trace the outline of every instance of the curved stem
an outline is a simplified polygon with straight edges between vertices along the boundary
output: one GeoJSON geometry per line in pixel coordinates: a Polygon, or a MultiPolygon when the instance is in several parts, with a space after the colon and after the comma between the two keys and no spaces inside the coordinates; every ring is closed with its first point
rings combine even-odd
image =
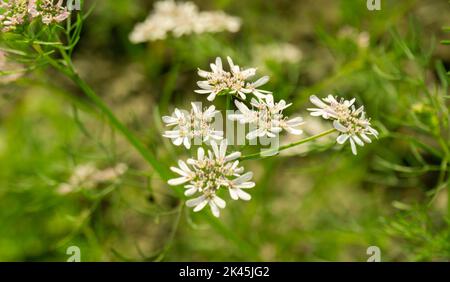
{"type": "Polygon", "coordinates": [[[161,164],[157,159],[144,145],[139,139],[124,126],[112,112],[109,108],[102,100],[90,87],[83,79],[81,79],[77,73],[73,72],[69,77],[74,83],[78,85],[83,92],[97,107],[107,118],[111,125],[123,135],[130,143],[150,165],[154,168],[157,173],[165,180],[169,179],[168,172],[161,164]]]}
{"type": "Polygon", "coordinates": [[[276,155],[281,151],[297,146],[322,137],[330,134],[337,131],[337,130],[333,128],[318,134],[300,140],[296,142],[284,145],[279,147],[275,149],[265,151],[253,154],[243,156],[239,158],[240,161],[261,158],[265,158],[270,157],[276,155]],[[268,157],[267,154],[271,154],[268,157]]]}

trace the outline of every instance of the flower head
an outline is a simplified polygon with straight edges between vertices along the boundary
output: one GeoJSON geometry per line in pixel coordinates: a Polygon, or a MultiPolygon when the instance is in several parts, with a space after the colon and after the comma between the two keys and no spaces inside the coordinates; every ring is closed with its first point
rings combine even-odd
{"type": "Polygon", "coordinates": [[[70,13],[67,8],[63,4],[63,0],[0,0],[0,28],[2,32],[7,32],[14,31],[18,26],[23,24],[30,19],[41,18],[42,23],[48,25],[52,23],[58,23],[64,21],[69,17],[70,13]]]}
{"type": "Polygon", "coordinates": [[[160,1],[155,3],[153,12],[149,15],[145,21],[136,25],[130,36],[130,40],[135,43],[165,39],[170,33],[177,37],[190,34],[212,33],[225,31],[236,32],[240,29],[240,19],[236,17],[230,16],[221,11],[200,12],[197,6],[192,2],[177,2],[170,0],[160,1]]]}
{"type": "Polygon", "coordinates": [[[9,32],[15,30],[17,26],[23,24],[27,18],[28,14],[28,0],[0,0],[0,28],[2,32],[9,32]]]}
{"type": "Polygon", "coordinates": [[[235,200],[241,199],[244,200],[250,200],[251,196],[243,190],[255,187],[255,183],[250,181],[253,175],[252,172],[243,173],[245,168],[239,166],[240,151],[227,154],[227,141],[223,140],[219,145],[214,141],[211,142],[212,150],[205,151],[202,147],[198,148],[197,159],[189,159],[185,162],[181,160],[177,163],[179,167],[171,167],[172,171],[180,175],[180,177],[168,180],[169,185],[179,185],[183,184],[186,189],[184,194],[187,196],[193,196],[197,193],[197,197],[187,201],[186,205],[190,207],[194,207],[194,212],[200,211],[208,204],[214,216],[220,217],[220,209],[225,208],[226,202],[217,195],[220,189],[228,189],[231,198],[235,200]]]}
{"type": "Polygon", "coordinates": [[[57,23],[61,22],[65,20],[69,17],[70,13],[67,8],[68,7],[63,6],[63,0],[30,0],[29,8],[29,12],[32,18],[42,17],[41,18],[42,23],[48,25],[52,23],[57,23]]]}
{"type": "Polygon", "coordinates": [[[288,64],[296,64],[302,59],[303,55],[302,51],[295,45],[289,43],[285,43],[281,43],[256,45],[252,50],[253,55],[255,64],[259,66],[265,66],[267,62],[275,62],[281,64],[287,63],[288,64]]]}
{"type": "Polygon", "coordinates": [[[172,130],[166,131],[162,136],[172,139],[173,144],[177,146],[183,144],[188,150],[191,146],[191,141],[196,138],[198,138],[202,141],[207,141],[211,139],[216,140],[221,140],[223,135],[222,131],[215,130],[213,126],[213,121],[215,114],[218,113],[213,105],[203,111],[201,109],[196,103],[191,103],[192,107],[191,111],[187,112],[176,109],[175,110],[172,116],[163,116],[163,121],[168,127],[175,126],[172,130]]]}
{"type": "Polygon", "coordinates": [[[246,94],[252,93],[259,98],[271,93],[268,91],[257,89],[269,81],[269,77],[265,76],[253,82],[247,80],[256,74],[256,68],[241,69],[240,65],[235,65],[231,58],[227,56],[227,60],[231,71],[224,71],[221,58],[217,57],[214,63],[210,63],[211,71],[207,71],[199,69],[197,74],[206,80],[196,82],[201,89],[195,91],[196,93],[203,94],[208,94],[207,100],[213,101],[217,95],[224,92],[234,94],[238,96],[242,99],[246,99],[246,94]]]}
{"type": "Polygon", "coordinates": [[[283,99],[278,102],[274,102],[273,96],[270,94],[262,98],[251,100],[252,109],[250,109],[243,103],[236,100],[235,104],[241,113],[229,115],[229,119],[238,121],[242,124],[250,124],[255,126],[254,130],[247,134],[246,138],[250,140],[260,137],[266,136],[270,138],[276,137],[282,130],[285,130],[292,134],[297,135],[302,134],[302,130],[295,128],[303,123],[303,118],[298,117],[291,119],[283,115],[283,110],[292,105],[286,103],[283,99]]]}
{"type": "Polygon", "coordinates": [[[333,120],[333,127],[341,133],[337,138],[337,142],[340,144],[344,144],[348,140],[350,143],[352,152],[355,156],[357,152],[356,144],[363,147],[365,143],[370,143],[372,142],[369,136],[373,136],[378,137],[378,131],[374,129],[371,125],[370,119],[366,118],[366,114],[364,110],[364,106],[357,108],[354,105],[355,99],[349,100],[341,99],[339,100],[331,95],[329,95],[321,100],[316,96],[314,95],[310,97],[310,101],[319,108],[308,108],[312,116],[321,116],[325,119],[329,119],[333,120]]]}

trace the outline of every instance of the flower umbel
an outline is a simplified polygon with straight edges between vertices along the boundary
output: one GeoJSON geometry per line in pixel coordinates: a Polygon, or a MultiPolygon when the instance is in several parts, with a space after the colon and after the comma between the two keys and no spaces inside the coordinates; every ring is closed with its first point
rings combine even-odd
{"type": "Polygon", "coordinates": [[[230,72],[223,69],[221,57],[217,57],[215,63],[211,63],[211,72],[198,69],[198,75],[206,80],[196,82],[201,89],[195,91],[196,93],[203,94],[209,94],[207,98],[209,101],[213,101],[217,95],[223,93],[225,94],[230,93],[236,95],[242,99],[246,99],[246,94],[252,93],[258,97],[263,97],[272,92],[268,91],[256,89],[269,81],[269,77],[267,76],[262,77],[254,82],[250,82],[247,80],[256,74],[256,68],[241,69],[238,65],[235,65],[230,57],[226,57],[230,68],[230,72]]]}
{"type": "Polygon", "coordinates": [[[370,143],[372,142],[369,136],[375,136],[377,139],[379,133],[371,125],[370,119],[366,118],[366,114],[364,110],[364,106],[357,108],[354,105],[355,99],[350,100],[340,99],[331,95],[329,95],[321,100],[316,96],[314,95],[310,97],[310,101],[319,108],[308,108],[312,116],[321,116],[325,119],[329,119],[333,120],[333,127],[341,133],[337,138],[337,142],[340,144],[344,144],[347,140],[350,142],[352,153],[357,156],[357,151],[356,144],[363,147],[365,143],[370,143]]]}
{"type": "Polygon", "coordinates": [[[10,32],[16,30],[18,26],[24,24],[28,21],[40,17],[42,22],[47,25],[54,23],[59,23],[65,20],[69,17],[70,13],[67,8],[63,4],[63,0],[0,0],[0,28],[2,32],[10,32]]]}
{"type": "Polygon", "coordinates": [[[214,116],[219,112],[215,110],[215,106],[211,106],[203,111],[201,109],[196,103],[191,103],[192,107],[190,113],[176,109],[175,110],[172,116],[163,116],[163,122],[168,126],[176,126],[171,130],[166,131],[162,136],[172,139],[173,145],[180,146],[182,143],[188,150],[190,147],[193,139],[197,138],[201,141],[207,141],[211,139],[216,140],[221,140],[223,135],[222,131],[214,130],[213,123],[214,116]]]}
{"type": "Polygon", "coordinates": [[[22,24],[26,21],[28,14],[28,0],[0,0],[0,28],[2,32],[9,32],[15,30],[17,26],[22,24]]]}
{"type": "Polygon", "coordinates": [[[283,115],[283,110],[292,105],[287,103],[283,100],[274,103],[274,98],[270,93],[264,97],[258,99],[252,98],[251,103],[253,109],[250,109],[243,103],[237,100],[234,102],[241,113],[236,114],[232,114],[228,116],[229,119],[238,121],[242,124],[250,124],[255,126],[254,130],[249,132],[245,137],[250,140],[260,137],[266,136],[270,138],[276,137],[282,130],[285,130],[292,134],[297,135],[303,134],[301,129],[294,128],[304,123],[302,117],[297,117],[289,120],[286,116],[283,115]]]}
{"type": "Polygon", "coordinates": [[[42,23],[48,25],[52,23],[58,23],[63,21],[69,17],[70,13],[67,8],[68,7],[63,6],[63,0],[30,0],[29,8],[29,12],[32,18],[42,17],[41,18],[42,23]]]}
{"type": "Polygon", "coordinates": [[[246,201],[251,199],[251,196],[241,189],[247,189],[255,187],[255,183],[250,181],[253,175],[252,172],[243,173],[245,168],[239,166],[239,160],[237,160],[241,155],[240,151],[227,154],[227,141],[223,140],[219,146],[215,141],[211,141],[212,150],[205,151],[202,147],[198,148],[197,159],[189,159],[185,162],[181,160],[178,163],[179,167],[171,167],[172,171],[180,175],[180,177],[168,180],[168,185],[179,185],[184,184],[186,189],[184,193],[187,196],[199,195],[198,197],[188,200],[185,204],[190,207],[194,207],[194,212],[200,211],[208,204],[214,216],[220,217],[220,209],[225,208],[226,202],[216,194],[221,188],[228,189],[231,198],[235,200],[241,199],[246,201]]]}

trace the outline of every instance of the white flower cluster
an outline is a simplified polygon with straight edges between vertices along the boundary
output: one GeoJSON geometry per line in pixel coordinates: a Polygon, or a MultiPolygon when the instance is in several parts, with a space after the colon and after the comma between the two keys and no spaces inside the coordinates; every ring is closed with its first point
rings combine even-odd
{"type": "Polygon", "coordinates": [[[219,147],[213,140],[211,144],[213,151],[209,150],[206,153],[202,147],[198,148],[197,159],[189,159],[185,162],[181,160],[177,163],[179,167],[171,167],[172,171],[180,175],[180,177],[169,180],[169,185],[176,185],[185,184],[186,190],[184,194],[190,196],[201,194],[197,197],[189,200],[185,203],[189,207],[193,207],[195,213],[201,210],[208,204],[214,216],[220,217],[220,209],[225,208],[226,202],[216,194],[221,188],[227,189],[232,199],[235,200],[241,199],[247,201],[251,199],[251,196],[241,189],[247,189],[255,187],[255,183],[250,181],[253,175],[251,172],[244,173],[244,168],[239,166],[239,160],[237,160],[241,155],[240,151],[227,154],[227,140],[222,140],[219,147]]]}
{"type": "Polygon", "coordinates": [[[0,0],[0,28],[2,32],[8,32],[13,31],[20,25],[24,24],[26,21],[40,18],[42,22],[47,25],[61,22],[68,18],[70,14],[66,6],[63,5],[63,0],[0,0]]]}
{"type": "Polygon", "coordinates": [[[251,140],[256,138],[265,136],[271,138],[275,137],[283,130],[285,130],[292,134],[297,135],[302,134],[302,130],[294,128],[304,123],[302,117],[297,117],[289,120],[283,115],[282,111],[293,104],[287,104],[283,99],[279,102],[274,102],[273,95],[269,94],[258,99],[252,98],[251,103],[253,109],[249,109],[244,103],[237,100],[235,102],[236,107],[240,110],[240,114],[232,114],[227,117],[231,120],[236,120],[243,124],[248,124],[252,125],[254,130],[249,132],[246,136],[247,139],[251,140]]]}
{"type": "Polygon", "coordinates": [[[252,50],[255,65],[261,66],[265,66],[268,61],[272,62],[273,61],[281,64],[283,63],[296,64],[302,59],[303,55],[302,51],[295,45],[288,43],[275,43],[271,44],[266,44],[256,45],[252,50]]]}
{"type": "Polygon", "coordinates": [[[373,136],[377,138],[379,133],[371,125],[370,119],[366,118],[366,114],[363,106],[356,108],[354,105],[355,99],[350,100],[340,99],[331,95],[329,95],[321,100],[316,96],[310,96],[310,101],[319,108],[308,108],[312,116],[320,116],[328,120],[333,120],[333,127],[340,132],[340,134],[337,139],[338,144],[343,144],[349,139],[353,155],[357,155],[357,151],[356,144],[360,146],[364,146],[364,143],[370,143],[372,142],[369,136],[373,136]]]}
{"type": "Polygon", "coordinates": [[[230,72],[223,69],[221,57],[217,57],[214,63],[210,63],[211,71],[198,70],[198,75],[206,80],[196,82],[201,89],[194,92],[201,94],[208,94],[207,100],[213,101],[217,95],[224,94],[229,94],[229,93],[237,95],[240,99],[246,99],[246,94],[252,93],[258,97],[263,97],[272,92],[256,89],[269,81],[269,77],[267,76],[262,77],[254,82],[247,81],[256,74],[256,68],[241,69],[239,65],[235,65],[230,57],[226,57],[230,68],[230,72]]]}
{"type": "Polygon", "coordinates": [[[171,33],[176,37],[190,34],[213,33],[225,31],[232,32],[237,32],[240,28],[241,22],[239,18],[228,15],[221,11],[200,12],[197,6],[192,2],[176,2],[172,0],[160,1],[155,3],[153,12],[149,15],[145,21],[136,25],[129,37],[131,42],[135,43],[139,43],[164,39],[171,33]]]}
{"type": "MultiPolygon", "coordinates": [[[[249,172],[245,173],[243,167],[239,167],[240,152],[227,153],[227,139],[222,140],[218,146],[218,141],[224,138],[223,132],[214,128],[212,122],[217,111],[215,107],[211,106],[203,111],[193,102],[191,112],[183,112],[177,108],[171,116],[163,116],[163,122],[174,129],[165,132],[163,136],[172,139],[173,144],[178,146],[182,144],[189,150],[194,138],[198,138],[202,141],[209,141],[213,151],[199,147],[196,159],[191,158],[185,162],[180,160],[177,167],[170,167],[180,177],[168,180],[169,185],[179,185],[184,184],[186,196],[200,195],[187,201],[186,205],[194,208],[195,212],[202,210],[208,204],[214,216],[220,216],[220,209],[226,207],[226,202],[217,195],[220,190],[227,189],[232,199],[250,200],[251,196],[242,189],[254,188],[255,183],[250,181],[254,173],[249,172]]],[[[256,68],[242,69],[233,63],[232,58],[226,57],[231,71],[225,71],[222,66],[222,61],[219,57],[211,65],[211,73],[203,70],[198,71],[199,76],[206,79],[197,83],[201,89],[195,92],[202,94],[209,94],[208,101],[214,100],[217,95],[230,95],[235,98],[235,104],[239,112],[227,116],[227,120],[238,121],[242,124],[249,124],[254,126],[254,130],[247,134],[247,139],[251,140],[260,137],[275,138],[283,130],[296,135],[301,134],[302,130],[295,128],[303,123],[300,117],[289,120],[282,112],[291,105],[282,100],[276,103],[271,92],[257,89],[269,80],[268,75],[253,82],[247,80],[256,74],[256,68]],[[254,94],[250,102],[251,109],[246,105],[246,94],[254,94]]]]}
{"type": "Polygon", "coordinates": [[[191,111],[189,112],[182,111],[176,108],[172,116],[163,116],[163,122],[168,126],[176,126],[171,130],[166,131],[163,136],[171,139],[174,145],[178,146],[182,144],[189,150],[193,139],[197,138],[205,142],[211,139],[214,140],[221,140],[223,135],[223,131],[215,130],[213,126],[213,120],[216,113],[218,113],[213,105],[203,111],[195,103],[191,103],[192,107],[191,111]]]}

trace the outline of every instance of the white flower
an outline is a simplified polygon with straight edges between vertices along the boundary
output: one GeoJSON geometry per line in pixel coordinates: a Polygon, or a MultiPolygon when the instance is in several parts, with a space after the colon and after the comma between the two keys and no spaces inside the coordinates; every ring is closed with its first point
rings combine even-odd
{"type": "Polygon", "coordinates": [[[213,33],[225,31],[232,32],[236,32],[239,30],[241,23],[239,18],[228,15],[221,11],[213,12],[200,12],[197,6],[192,2],[177,2],[170,0],[160,1],[155,3],[153,12],[149,15],[145,21],[136,25],[130,35],[130,40],[134,43],[141,43],[143,42],[164,39],[171,33],[176,37],[190,34],[213,33]]]}
{"type": "Polygon", "coordinates": [[[231,114],[227,117],[231,120],[236,120],[243,124],[251,124],[256,128],[247,134],[246,138],[250,140],[260,137],[266,136],[270,138],[276,137],[282,130],[285,130],[292,134],[297,135],[302,134],[302,130],[295,128],[304,123],[302,117],[297,117],[289,120],[286,116],[283,115],[283,110],[292,105],[287,103],[283,100],[275,103],[272,95],[268,94],[264,98],[256,99],[252,98],[251,102],[252,108],[250,109],[243,103],[237,100],[234,102],[240,113],[236,114],[231,114]]]}
{"type": "Polygon", "coordinates": [[[228,189],[232,199],[236,200],[241,199],[246,200],[250,200],[251,196],[242,190],[255,187],[255,183],[250,181],[253,175],[250,171],[242,175],[244,168],[239,166],[239,160],[237,160],[241,155],[240,151],[227,154],[227,140],[222,140],[219,146],[215,141],[211,141],[212,150],[205,151],[202,147],[198,148],[197,159],[189,159],[185,162],[181,160],[177,163],[179,167],[171,167],[171,170],[180,176],[169,180],[168,184],[173,186],[183,184],[186,189],[184,193],[187,196],[200,195],[187,201],[186,205],[190,207],[194,207],[194,212],[200,211],[208,204],[214,216],[220,217],[220,209],[224,209],[227,203],[217,195],[220,189],[228,189]]]}
{"type": "Polygon", "coordinates": [[[208,94],[207,100],[213,101],[217,95],[222,93],[225,94],[230,93],[238,96],[242,99],[246,99],[246,94],[252,93],[256,96],[261,98],[272,92],[256,89],[269,81],[269,77],[267,76],[262,77],[254,82],[247,81],[256,74],[256,68],[241,69],[239,65],[235,65],[230,57],[226,57],[231,71],[224,71],[221,58],[217,57],[214,63],[210,63],[211,72],[199,69],[197,74],[206,80],[196,82],[201,89],[195,91],[196,93],[203,94],[208,94]]]}
{"type": "Polygon", "coordinates": [[[301,50],[296,46],[291,43],[283,43],[265,44],[257,45],[253,48],[252,52],[256,65],[266,66],[264,65],[268,62],[276,62],[280,64],[284,63],[295,64],[301,60],[303,55],[301,50]]]}
{"type": "Polygon", "coordinates": [[[355,99],[350,100],[340,99],[339,101],[331,95],[321,100],[316,96],[312,95],[309,100],[319,108],[308,108],[312,116],[321,116],[325,119],[329,119],[333,120],[333,127],[341,133],[337,138],[337,142],[340,144],[344,144],[347,140],[350,142],[352,153],[357,156],[357,151],[356,144],[360,146],[364,146],[364,143],[370,143],[372,142],[369,136],[375,136],[377,139],[379,133],[371,126],[370,119],[366,119],[366,114],[363,106],[356,109],[354,105],[355,99]]]}
{"type": "Polygon", "coordinates": [[[203,111],[201,109],[196,103],[191,103],[192,107],[191,111],[187,113],[176,108],[172,116],[163,116],[162,120],[168,127],[175,126],[172,130],[165,131],[163,136],[172,139],[173,144],[177,146],[183,144],[188,150],[191,146],[191,141],[196,138],[204,142],[212,139],[217,140],[221,140],[223,135],[222,131],[215,130],[213,126],[213,121],[215,114],[218,113],[213,105],[203,111]]]}

